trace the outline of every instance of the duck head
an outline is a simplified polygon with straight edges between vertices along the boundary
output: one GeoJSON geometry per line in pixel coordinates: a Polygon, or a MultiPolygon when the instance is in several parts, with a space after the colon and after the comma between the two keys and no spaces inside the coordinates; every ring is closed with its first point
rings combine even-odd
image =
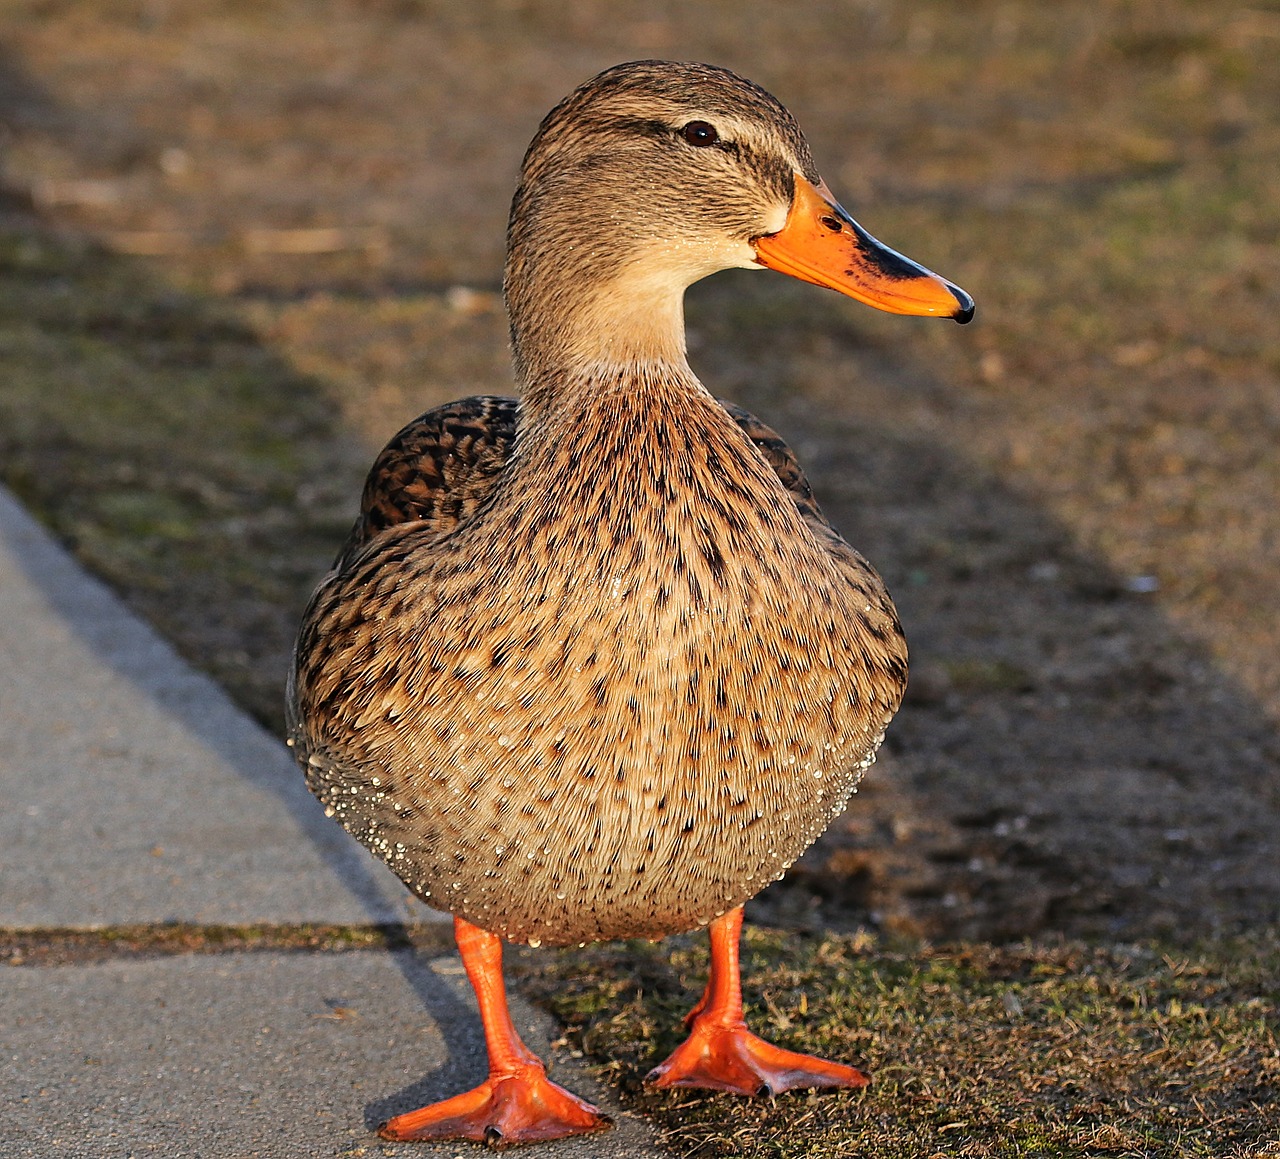
{"type": "Polygon", "coordinates": [[[509,222],[505,284],[518,372],[528,385],[544,374],[608,365],[684,360],[683,291],[692,283],[723,268],[765,266],[829,288],[893,313],[952,317],[963,324],[974,315],[973,301],[964,291],[878,242],[841,207],[819,176],[808,146],[793,116],[770,93],[726,70],[704,64],[644,61],[615,66],[585,83],[546,115],[526,155],[509,222]]]}

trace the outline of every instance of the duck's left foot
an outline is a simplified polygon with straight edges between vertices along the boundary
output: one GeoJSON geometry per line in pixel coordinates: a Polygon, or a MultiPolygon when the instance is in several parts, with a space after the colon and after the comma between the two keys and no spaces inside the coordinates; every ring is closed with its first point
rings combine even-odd
{"type": "Polygon", "coordinates": [[[542,1067],[535,1062],[506,1074],[493,1075],[477,1088],[447,1100],[396,1116],[377,1130],[382,1138],[399,1141],[417,1141],[462,1139],[501,1148],[608,1130],[613,1121],[588,1103],[548,1080],[542,1067]]]}
{"type": "Polygon", "coordinates": [[[773,1094],[796,1088],[861,1088],[870,1082],[869,1076],[853,1067],[777,1047],[752,1034],[742,1022],[725,1022],[702,1016],[694,1019],[690,1036],[669,1058],[648,1074],[646,1083],[656,1088],[683,1087],[705,1088],[752,1096],[763,1092],[773,1094]]]}

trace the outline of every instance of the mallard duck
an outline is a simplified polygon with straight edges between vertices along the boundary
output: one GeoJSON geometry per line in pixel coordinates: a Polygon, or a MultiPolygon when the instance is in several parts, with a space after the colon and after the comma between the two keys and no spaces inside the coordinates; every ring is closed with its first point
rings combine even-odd
{"type": "Polygon", "coordinates": [[[478,998],[490,1060],[490,1077],[474,1090],[394,1118],[380,1129],[388,1139],[469,1138],[498,1146],[600,1130],[609,1122],[596,1108],[552,1083],[507,1016],[501,942],[562,945],[711,928],[711,975],[683,1045],[648,1076],[657,1087],[694,1086],[751,1094],[800,1087],[859,1087],[869,1080],[856,1068],[772,1047],[746,1030],[737,964],[743,904],[785,871],[842,810],[876,750],[904,692],[908,655],[897,615],[879,575],[824,519],[790,448],[755,416],[712,397],[686,362],[682,296],[689,284],[726,267],[770,267],[895,313],[971,319],[974,303],[964,291],[877,242],[834,200],[792,115],[768,92],[720,67],[645,60],[608,69],[576,90],[545,117],[526,155],[510,218],[504,284],[520,398],[470,398],[423,414],[394,437],[371,468],[354,531],[304,613],[289,691],[290,743],[325,810],[394,870],[419,898],[454,915],[458,948],[478,998]]]}

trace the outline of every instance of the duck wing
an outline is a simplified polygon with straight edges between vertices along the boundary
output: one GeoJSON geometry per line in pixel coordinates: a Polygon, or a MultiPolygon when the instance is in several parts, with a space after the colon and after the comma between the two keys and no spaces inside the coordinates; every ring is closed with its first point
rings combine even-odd
{"type": "Polygon", "coordinates": [[[720,398],[720,404],[761,453],[790,495],[804,520],[825,540],[834,534],[834,530],[819,508],[813,492],[795,454],[789,446],[775,431],[746,409],[720,398]]]}
{"type": "Polygon", "coordinates": [[[337,559],[336,569],[379,533],[394,525],[410,522],[425,522],[428,534],[445,534],[467,520],[484,501],[510,457],[515,437],[519,403],[514,397],[478,396],[452,402],[424,413],[401,429],[378,455],[366,479],[359,516],[337,559]]]}
{"type": "Polygon", "coordinates": [[[858,576],[861,583],[870,583],[881,602],[892,614],[892,604],[882,581],[865,557],[851,546],[821,512],[811,487],[792,449],[776,432],[747,410],[721,398],[720,404],[761,453],[791,496],[801,516],[840,567],[858,576]]]}

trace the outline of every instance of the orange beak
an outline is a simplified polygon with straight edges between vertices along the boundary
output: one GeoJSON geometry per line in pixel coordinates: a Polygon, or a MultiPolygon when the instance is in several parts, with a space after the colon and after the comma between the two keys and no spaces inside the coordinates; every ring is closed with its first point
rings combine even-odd
{"type": "Polygon", "coordinates": [[[963,290],[877,241],[840,206],[823,182],[816,186],[797,173],[792,204],[782,230],[755,239],[756,261],[769,268],[832,289],[887,312],[907,315],[948,316],[963,324],[971,321],[975,310],[973,299],[963,290]]]}

